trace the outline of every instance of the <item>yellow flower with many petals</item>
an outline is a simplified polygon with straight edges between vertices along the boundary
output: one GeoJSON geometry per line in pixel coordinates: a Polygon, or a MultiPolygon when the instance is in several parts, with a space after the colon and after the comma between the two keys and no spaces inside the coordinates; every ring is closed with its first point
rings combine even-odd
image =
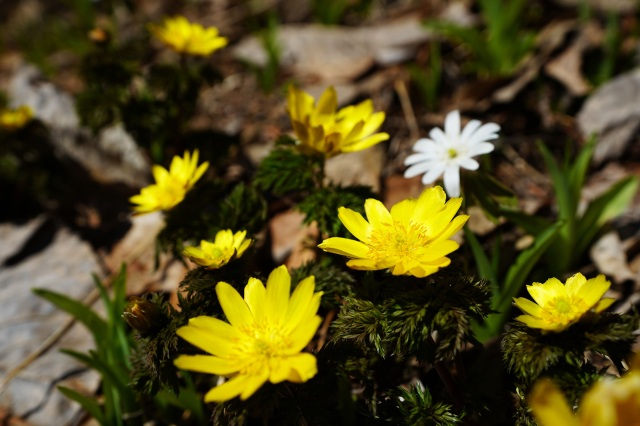
{"type": "Polygon", "coordinates": [[[581,401],[576,416],[573,412],[562,393],[555,384],[548,379],[542,379],[535,384],[529,399],[529,404],[537,421],[540,426],[640,426],[640,367],[636,363],[629,372],[620,378],[605,377],[594,385],[586,392],[581,401]]]}
{"type": "Polygon", "coordinates": [[[374,112],[373,103],[370,99],[366,100],[355,106],[350,106],[337,110],[337,97],[335,89],[331,87],[327,88],[321,96],[317,104],[312,96],[291,85],[288,92],[288,111],[294,131],[301,144],[301,148],[330,157],[343,152],[353,152],[363,150],[390,138],[387,133],[375,133],[382,124],[385,118],[385,112],[374,112]]]}
{"type": "Polygon", "coordinates": [[[380,201],[367,198],[364,207],[368,221],[359,213],[342,206],[338,212],[338,217],[345,226],[359,241],[335,237],[324,240],[318,247],[326,251],[350,257],[347,266],[360,270],[374,270],[389,269],[393,275],[412,275],[418,277],[425,277],[450,264],[450,259],[445,257],[458,248],[459,244],[449,238],[461,229],[470,216],[464,215],[454,217],[462,202],[462,198],[453,198],[446,202],[446,196],[442,188],[438,186],[424,190],[418,199],[406,199],[396,204],[388,211],[380,201]]]}
{"type": "Polygon", "coordinates": [[[195,263],[208,269],[218,269],[234,259],[241,256],[252,243],[252,239],[245,239],[246,235],[246,231],[241,231],[234,234],[231,230],[220,230],[216,235],[213,243],[208,241],[202,240],[199,247],[186,247],[182,253],[195,263]]]}
{"type": "Polygon", "coordinates": [[[159,165],[153,165],[152,172],[156,183],[148,186],[142,189],[140,194],[134,196],[129,199],[133,204],[138,204],[134,208],[135,214],[143,214],[158,211],[171,209],[182,201],[187,193],[200,178],[208,168],[209,162],[204,162],[198,166],[199,151],[195,150],[192,157],[189,151],[185,152],[184,157],[174,156],[171,163],[169,170],[159,165]]]}
{"type": "Polygon", "coordinates": [[[28,106],[24,105],[14,109],[4,109],[0,110],[0,128],[9,131],[14,131],[19,129],[25,126],[33,117],[33,110],[28,106]]]}
{"type": "Polygon", "coordinates": [[[209,27],[205,28],[201,25],[196,23],[192,23],[182,16],[177,16],[172,18],[165,18],[162,25],[149,24],[149,30],[154,36],[172,49],[177,52],[191,55],[206,56],[227,45],[228,41],[225,37],[220,37],[217,27],[209,27]]]}
{"type": "Polygon", "coordinates": [[[265,287],[259,279],[250,278],[244,290],[244,298],[229,284],[221,282],[216,285],[216,292],[221,306],[229,323],[213,317],[201,316],[190,319],[188,325],[178,329],[177,334],[185,340],[209,353],[211,355],[180,355],[173,363],[180,369],[231,377],[228,381],[210,390],[205,396],[205,402],[219,402],[229,400],[238,396],[243,400],[249,399],[267,380],[275,384],[286,380],[296,383],[303,383],[317,374],[316,358],[312,354],[301,352],[312,339],[322,320],[317,314],[322,292],[315,292],[315,281],[313,275],[303,279],[297,286],[294,292],[290,294],[291,278],[285,266],[277,267],[269,276],[265,287]]]}
{"type": "Polygon", "coordinates": [[[582,274],[578,273],[568,279],[565,285],[556,278],[549,279],[544,284],[538,283],[527,286],[528,291],[536,303],[522,297],[514,299],[515,305],[527,314],[519,316],[515,320],[525,323],[528,327],[557,332],[564,330],[573,323],[577,321],[588,311],[600,312],[610,306],[616,300],[609,298],[601,299],[610,286],[610,282],[605,279],[604,275],[600,275],[595,278],[587,280],[582,274]]]}

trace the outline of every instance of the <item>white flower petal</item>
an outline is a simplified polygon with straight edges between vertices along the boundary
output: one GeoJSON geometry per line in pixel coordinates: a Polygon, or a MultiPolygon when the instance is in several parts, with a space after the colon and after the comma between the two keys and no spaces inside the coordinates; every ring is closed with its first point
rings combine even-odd
{"type": "Polygon", "coordinates": [[[426,161],[432,161],[436,159],[436,156],[432,153],[416,153],[418,154],[413,154],[408,156],[404,161],[404,165],[407,166],[426,161]]]}
{"type": "Polygon", "coordinates": [[[450,141],[454,141],[458,139],[460,135],[460,114],[459,110],[455,110],[448,113],[445,119],[445,133],[450,140],[450,141]]]}
{"type": "Polygon", "coordinates": [[[452,142],[448,137],[441,129],[436,127],[437,128],[434,128],[430,131],[429,136],[435,143],[443,147],[447,148],[452,145],[451,144],[452,142]]]}
{"type": "Polygon", "coordinates": [[[413,149],[414,151],[423,152],[431,152],[440,149],[440,145],[432,140],[431,139],[423,138],[424,139],[420,139],[414,144],[413,149]]]}
{"type": "Polygon", "coordinates": [[[431,169],[423,176],[422,181],[423,185],[429,185],[436,181],[445,171],[445,166],[441,163],[433,164],[431,169]]]}
{"type": "Polygon", "coordinates": [[[417,164],[413,165],[405,170],[404,177],[407,178],[411,178],[419,175],[428,171],[434,167],[438,163],[430,162],[422,162],[417,164]]]}
{"type": "Polygon", "coordinates": [[[460,197],[460,176],[459,167],[451,165],[446,168],[444,172],[444,186],[447,193],[450,198],[456,197],[460,197]]]}
{"type": "Polygon", "coordinates": [[[458,162],[458,165],[462,168],[470,170],[477,170],[479,167],[479,163],[475,160],[471,158],[466,157],[464,158],[460,158],[458,162]]]}
{"type": "Polygon", "coordinates": [[[477,120],[471,120],[463,129],[459,139],[460,139],[461,143],[467,144],[467,142],[477,129],[481,126],[481,122],[477,120]]]}
{"type": "Polygon", "coordinates": [[[468,141],[468,145],[473,145],[490,140],[499,138],[497,132],[500,131],[500,126],[494,123],[487,123],[482,126],[470,137],[468,141]]]}
{"type": "Polygon", "coordinates": [[[493,151],[495,147],[492,143],[488,142],[483,142],[473,146],[468,149],[467,154],[468,157],[474,157],[478,155],[485,154],[493,151]]]}

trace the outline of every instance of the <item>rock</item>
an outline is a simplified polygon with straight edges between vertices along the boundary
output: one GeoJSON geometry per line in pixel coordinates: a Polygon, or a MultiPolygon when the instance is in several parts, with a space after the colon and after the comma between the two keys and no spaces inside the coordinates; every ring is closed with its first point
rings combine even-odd
{"type": "MultiPolygon", "coordinates": [[[[412,58],[417,45],[429,39],[431,35],[422,24],[420,18],[416,15],[400,20],[373,27],[350,28],[346,27],[328,27],[320,25],[282,25],[277,30],[277,42],[281,52],[280,65],[291,69],[294,74],[311,80],[350,81],[360,76],[374,64],[387,65],[398,63],[412,58]]],[[[254,36],[249,36],[240,42],[233,50],[234,57],[261,67],[267,64],[268,58],[260,40],[254,36]]]]}
{"type": "Polygon", "coordinates": [[[150,166],[147,160],[132,138],[120,124],[103,129],[95,136],[87,129],[80,127],[80,120],[76,112],[73,98],[42,78],[40,73],[34,66],[26,65],[17,69],[10,83],[9,96],[11,106],[28,105],[33,109],[35,117],[48,126],[50,133],[50,141],[59,155],[73,159],[87,170],[95,180],[104,184],[115,183],[123,183],[133,187],[142,187],[148,183],[150,166]]]}
{"type": "Polygon", "coordinates": [[[640,68],[618,76],[603,85],[588,98],[577,116],[577,121],[582,134],[586,137],[596,133],[598,139],[593,158],[594,163],[599,164],[606,160],[619,159],[623,154],[630,142],[637,139],[637,133],[640,127],[640,109],[638,109],[638,99],[640,99],[640,68]]]}
{"type": "Polygon", "coordinates": [[[5,382],[8,373],[34,352],[68,320],[69,316],[32,293],[32,288],[43,288],[61,293],[75,299],[83,299],[93,290],[91,273],[100,272],[100,266],[90,246],[66,229],[59,229],[48,246],[25,257],[14,266],[6,266],[7,260],[16,253],[44,220],[40,218],[21,226],[0,224],[0,238],[3,242],[3,247],[11,247],[16,251],[0,250],[0,301],[3,307],[0,311],[0,345],[2,352],[0,359],[0,393],[0,406],[26,419],[33,425],[68,424],[78,411],[79,406],[62,395],[54,386],[63,385],[87,394],[93,394],[98,387],[99,375],[68,356],[59,352],[60,348],[69,348],[82,352],[95,347],[91,335],[81,324],[74,325],[54,346],[23,369],[10,382],[5,382]]]}

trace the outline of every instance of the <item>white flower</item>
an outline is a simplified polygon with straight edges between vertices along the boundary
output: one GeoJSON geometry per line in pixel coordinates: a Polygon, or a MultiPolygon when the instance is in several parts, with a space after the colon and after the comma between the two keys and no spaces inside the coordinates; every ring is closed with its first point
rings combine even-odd
{"type": "Polygon", "coordinates": [[[482,124],[477,120],[472,120],[461,130],[460,114],[458,109],[447,114],[445,121],[444,132],[439,128],[432,129],[429,134],[429,138],[418,139],[413,148],[416,153],[406,157],[404,164],[409,167],[405,172],[404,177],[409,178],[425,173],[421,181],[426,185],[431,184],[444,174],[444,186],[447,193],[450,197],[460,197],[460,168],[471,170],[477,170],[480,164],[471,157],[492,152],[495,146],[487,141],[498,138],[499,125],[492,123],[482,124]]]}

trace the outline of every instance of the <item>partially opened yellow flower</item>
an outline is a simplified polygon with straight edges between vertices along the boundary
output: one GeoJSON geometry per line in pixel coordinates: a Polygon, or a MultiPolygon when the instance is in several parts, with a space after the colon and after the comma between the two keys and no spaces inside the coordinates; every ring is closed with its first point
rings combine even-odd
{"type": "Polygon", "coordinates": [[[160,25],[152,24],[148,26],[149,30],[154,36],[176,52],[192,55],[207,56],[211,54],[215,51],[227,45],[228,41],[225,37],[220,37],[217,27],[209,27],[205,28],[201,25],[196,23],[192,23],[183,16],[178,16],[171,18],[165,18],[164,22],[160,25]]]}
{"type": "Polygon", "coordinates": [[[129,201],[134,204],[138,204],[134,208],[134,213],[141,214],[164,210],[169,210],[181,202],[184,198],[186,194],[201,177],[209,166],[208,161],[198,165],[199,151],[195,150],[192,157],[189,151],[185,152],[184,157],[174,156],[171,163],[169,170],[159,165],[153,165],[152,172],[156,183],[141,189],[141,193],[130,198],[129,201]]]}
{"type": "Polygon", "coordinates": [[[348,230],[360,241],[335,237],[324,240],[318,247],[326,251],[350,257],[347,266],[360,270],[376,270],[389,269],[393,275],[412,275],[418,277],[425,277],[450,264],[450,259],[445,256],[458,249],[459,243],[449,239],[461,229],[470,216],[464,215],[454,217],[462,202],[462,198],[453,198],[446,202],[446,196],[442,188],[438,186],[424,190],[418,199],[406,199],[396,204],[388,211],[380,201],[367,198],[364,207],[368,221],[359,213],[344,207],[339,208],[338,217],[348,230]]]}
{"type": "Polygon", "coordinates": [[[246,235],[246,231],[241,231],[234,233],[230,230],[222,230],[217,232],[214,242],[203,240],[200,243],[200,247],[186,247],[182,253],[195,263],[208,269],[218,269],[234,259],[241,256],[252,243],[252,239],[245,239],[246,235]]]}
{"type": "Polygon", "coordinates": [[[315,292],[315,280],[313,276],[303,279],[290,295],[291,278],[285,266],[279,266],[269,275],[266,288],[259,279],[250,278],[244,290],[244,300],[230,284],[220,282],[215,288],[221,306],[229,323],[213,317],[201,316],[190,319],[188,325],[178,329],[177,334],[188,342],[209,353],[209,355],[181,355],[173,362],[178,368],[205,373],[231,377],[228,381],[211,389],[205,396],[205,402],[219,402],[229,400],[238,396],[243,400],[250,398],[267,380],[274,384],[286,381],[301,383],[311,379],[317,372],[316,358],[312,354],[301,352],[312,339],[322,320],[317,314],[322,292],[315,292]]]}
{"type": "Polygon", "coordinates": [[[19,107],[14,109],[4,109],[0,110],[0,128],[9,131],[14,131],[19,129],[25,126],[33,117],[33,110],[29,106],[23,105],[19,107]]]}
{"type": "Polygon", "coordinates": [[[616,300],[611,298],[601,298],[609,288],[611,283],[603,275],[587,280],[582,274],[578,273],[568,279],[565,284],[554,278],[547,280],[544,284],[536,283],[527,286],[528,291],[536,303],[524,298],[514,298],[514,304],[526,314],[515,318],[530,327],[550,331],[559,332],[576,322],[588,311],[601,312],[612,304],[616,300]]]}
{"type": "Polygon", "coordinates": [[[543,379],[537,382],[534,386],[529,399],[529,404],[537,421],[540,426],[640,426],[640,369],[636,363],[629,372],[620,378],[605,377],[590,388],[584,395],[581,401],[576,416],[573,412],[561,391],[555,384],[548,379],[543,379]]]}
{"type": "Polygon", "coordinates": [[[370,99],[366,100],[355,106],[350,106],[337,110],[337,94],[333,87],[327,88],[321,96],[317,104],[312,96],[292,85],[289,89],[287,110],[295,133],[303,149],[330,157],[343,152],[353,152],[363,150],[390,138],[387,133],[375,133],[382,124],[385,118],[385,112],[374,112],[373,103],[370,99]]]}

